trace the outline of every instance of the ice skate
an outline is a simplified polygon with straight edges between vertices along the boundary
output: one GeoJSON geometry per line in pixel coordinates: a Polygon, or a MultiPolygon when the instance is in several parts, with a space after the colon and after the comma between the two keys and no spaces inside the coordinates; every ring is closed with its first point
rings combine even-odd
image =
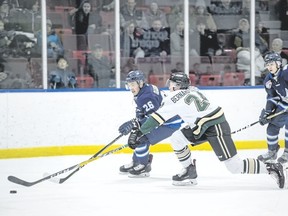
{"type": "Polygon", "coordinates": [[[281,163],[267,163],[266,166],[267,169],[269,174],[270,175],[275,179],[280,189],[284,188],[285,184],[285,177],[283,167],[281,163]]]}
{"type": "Polygon", "coordinates": [[[283,164],[281,165],[286,164],[287,167],[288,159],[288,149],[287,151],[285,150],[282,155],[282,156],[277,159],[277,162],[283,164]]]}
{"type": "Polygon", "coordinates": [[[172,178],[173,182],[172,184],[176,186],[194,185],[197,185],[197,176],[195,160],[192,162],[195,163],[188,166],[188,167],[183,169],[181,173],[178,174],[173,176],[172,178]]]}
{"type": "Polygon", "coordinates": [[[120,174],[128,174],[130,170],[132,170],[134,166],[134,162],[133,161],[128,164],[122,165],[119,169],[120,174]]]}
{"type": "Polygon", "coordinates": [[[129,171],[129,172],[128,176],[132,178],[138,178],[149,177],[150,175],[152,159],[153,159],[153,155],[151,153],[149,156],[149,160],[147,165],[139,164],[133,167],[129,171]]]}
{"type": "Polygon", "coordinates": [[[259,155],[257,159],[263,162],[264,163],[273,163],[275,162],[277,158],[277,154],[280,148],[280,147],[278,144],[277,147],[275,150],[268,150],[268,152],[264,154],[260,155],[259,155]]]}

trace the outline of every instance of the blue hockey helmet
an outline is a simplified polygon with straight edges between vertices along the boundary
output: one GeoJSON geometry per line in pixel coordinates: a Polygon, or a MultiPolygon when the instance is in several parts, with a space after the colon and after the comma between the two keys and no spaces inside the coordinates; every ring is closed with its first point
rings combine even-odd
{"type": "Polygon", "coordinates": [[[179,88],[180,86],[180,89],[188,89],[190,85],[190,80],[188,76],[183,72],[176,72],[178,73],[173,73],[171,74],[169,79],[168,82],[171,81],[176,83],[179,88]]]}
{"type": "Polygon", "coordinates": [[[137,81],[135,82],[140,83],[142,81],[144,84],[145,82],[145,77],[144,73],[140,70],[132,70],[134,71],[130,71],[127,76],[126,79],[126,83],[137,81]]]}
{"type": "Polygon", "coordinates": [[[279,68],[282,64],[282,57],[280,56],[281,55],[275,52],[270,52],[266,54],[264,58],[265,64],[265,65],[272,62],[276,62],[276,63],[278,66],[279,68]]]}

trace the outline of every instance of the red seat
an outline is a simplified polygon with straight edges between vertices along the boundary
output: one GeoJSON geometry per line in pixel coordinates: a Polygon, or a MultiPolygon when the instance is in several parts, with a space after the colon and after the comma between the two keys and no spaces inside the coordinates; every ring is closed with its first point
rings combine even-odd
{"type": "Polygon", "coordinates": [[[151,74],[153,75],[149,75],[148,79],[148,83],[152,84],[160,88],[166,87],[166,83],[170,76],[170,74],[159,75],[151,74]]]}
{"type": "Polygon", "coordinates": [[[92,88],[94,84],[94,80],[93,77],[92,77],[88,75],[83,75],[85,76],[77,76],[77,88],[92,88]]]}
{"type": "Polygon", "coordinates": [[[81,60],[81,62],[84,66],[86,58],[86,54],[90,53],[91,51],[75,50],[73,51],[72,52],[72,58],[81,60]]]}
{"type": "Polygon", "coordinates": [[[201,75],[200,80],[200,86],[219,86],[221,83],[221,76],[219,75],[201,75]]]}
{"type": "Polygon", "coordinates": [[[223,82],[223,86],[240,86],[244,84],[245,77],[243,72],[239,73],[233,72],[229,72],[224,74],[223,82]]]}

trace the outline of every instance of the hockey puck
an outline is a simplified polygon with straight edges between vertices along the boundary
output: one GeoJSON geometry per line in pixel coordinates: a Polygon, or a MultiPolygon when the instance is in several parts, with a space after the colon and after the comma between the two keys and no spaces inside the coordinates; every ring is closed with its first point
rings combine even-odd
{"type": "Polygon", "coordinates": [[[10,194],[16,194],[18,192],[15,190],[10,190],[10,194]]]}

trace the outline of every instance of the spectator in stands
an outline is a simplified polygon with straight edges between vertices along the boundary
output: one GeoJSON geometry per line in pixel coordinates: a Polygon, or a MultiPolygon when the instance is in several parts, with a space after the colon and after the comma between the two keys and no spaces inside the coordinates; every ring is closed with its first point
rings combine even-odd
{"type": "Polygon", "coordinates": [[[288,4],[287,0],[279,0],[276,4],[275,6],[276,10],[277,14],[278,12],[279,19],[281,22],[281,30],[288,30],[288,4]]]}
{"type": "Polygon", "coordinates": [[[5,0],[5,2],[4,0],[0,6],[0,20],[1,20],[5,23],[3,24],[9,23],[10,9],[10,5],[9,7],[8,1],[5,0]]]}
{"type": "Polygon", "coordinates": [[[49,86],[51,89],[70,88],[76,88],[76,77],[74,73],[75,72],[70,71],[68,68],[69,65],[67,59],[66,60],[63,56],[59,56],[56,61],[57,65],[57,67],[56,69],[49,72],[48,79],[49,86]]]}
{"type": "Polygon", "coordinates": [[[136,58],[136,59],[140,57],[144,57],[145,54],[141,47],[139,45],[139,38],[140,40],[143,34],[143,30],[141,28],[137,27],[136,26],[136,22],[135,22],[132,20],[128,21],[127,21],[124,27],[123,32],[121,32],[120,36],[120,40],[121,56],[124,57],[132,57],[136,58]]]}
{"type": "Polygon", "coordinates": [[[12,36],[9,32],[4,29],[4,23],[1,19],[0,22],[0,57],[7,57],[8,49],[8,47],[11,42],[12,36]]]}
{"type": "Polygon", "coordinates": [[[225,0],[218,1],[214,1],[212,0],[210,6],[208,7],[208,11],[213,15],[241,15],[242,13],[242,2],[241,0],[237,1],[225,0]]]}
{"type": "MultiPolygon", "coordinates": [[[[251,77],[250,62],[250,49],[248,48],[240,47],[236,49],[237,54],[237,58],[236,67],[237,72],[244,72],[245,76],[244,86],[245,85],[251,85],[251,80],[250,82],[251,77]]],[[[263,82],[262,73],[265,73],[264,60],[258,48],[255,48],[255,85],[263,85],[263,82]]]]}
{"type": "Polygon", "coordinates": [[[162,11],[160,10],[158,5],[157,2],[151,2],[151,3],[148,9],[144,14],[149,25],[150,28],[152,25],[153,20],[158,19],[160,19],[163,25],[163,27],[168,27],[168,24],[166,18],[166,14],[162,11]]]}
{"type": "Polygon", "coordinates": [[[196,85],[198,85],[200,81],[201,75],[205,74],[204,73],[200,68],[201,64],[200,66],[200,63],[196,62],[197,63],[194,63],[192,68],[189,72],[189,74],[194,74],[196,77],[196,85]]]}
{"type": "Polygon", "coordinates": [[[223,51],[222,50],[220,45],[219,44],[216,32],[213,32],[206,28],[205,20],[200,19],[198,20],[197,21],[197,30],[200,37],[200,56],[206,56],[211,57],[217,55],[217,56],[221,55],[223,51]]]}
{"type": "Polygon", "coordinates": [[[69,13],[71,17],[70,17],[75,33],[76,34],[80,36],[78,37],[77,38],[77,49],[80,50],[86,50],[87,48],[87,35],[90,34],[98,34],[103,32],[104,30],[102,23],[102,18],[98,11],[92,11],[92,7],[90,2],[87,0],[83,0],[79,7],[79,8],[72,9],[69,13]]]}
{"type": "MultiPolygon", "coordinates": [[[[246,19],[244,18],[239,20],[239,24],[238,29],[237,28],[234,32],[234,44],[235,48],[242,47],[250,47],[250,28],[249,21],[246,19]]],[[[261,37],[257,31],[255,31],[255,45],[259,50],[262,55],[264,55],[268,50],[268,43],[261,37]]]]}
{"type": "Polygon", "coordinates": [[[171,26],[176,26],[176,22],[179,20],[184,20],[184,17],[183,6],[179,4],[180,5],[173,5],[171,9],[171,12],[170,13],[165,16],[167,16],[167,20],[168,24],[171,28],[171,26]]]}
{"type": "MultiPolygon", "coordinates": [[[[121,66],[120,77],[121,81],[125,82],[126,80],[127,74],[131,71],[138,70],[138,67],[136,63],[134,58],[128,58],[126,62],[122,65],[121,66]]],[[[126,87],[124,86],[126,85],[122,86],[120,87],[126,87]]]]}
{"type": "Polygon", "coordinates": [[[158,56],[165,57],[170,54],[170,29],[168,28],[163,27],[162,24],[161,20],[156,18],[152,23],[152,27],[148,30],[144,31],[143,38],[140,42],[140,47],[144,50],[145,54],[145,57],[153,57],[158,56]]]}
{"type": "Polygon", "coordinates": [[[94,86],[96,88],[108,88],[110,83],[111,75],[111,71],[112,67],[109,60],[107,56],[104,55],[102,46],[96,43],[92,49],[92,53],[88,57],[88,73],[93,77],[95,81],[94,86]]]}
{"type": "Polygon", "coordinates": [[[207,10],[206,8],[207,8],[204,0],[197,0],[195,6],[195,10],[191,15],[190,13],[189,19],[190,31],[197,31],[197,20],[200,19],[204,21],[207,29],[213,32],[215,32],[217,31],[217,27],[214,20],[212,16],[207,10]]]}
{"type": "Polygon", "coordinates": [[[277,38],[273,39],[273,40],[271,44],[271,51],[273,51],[279,54],[282,58],[282,66],[286,65],[288,62],[288,56],[283,50],[283,40],[280,38],[277,38]]]}
{"type": "Polygon", "coordinates": [[[144,29],[148,29],[149,27],[149,25],[143,12],[143,11],[136,8],[136,4],[135,0],[126,0],[126,4],[120,9],[120,26],[123,27],[124,27],[126,22],[132,20],[136,22],[138,26],[144,29]]]}
{"type": "MultiPolygon", "coordinates": [[[[48,19],[47,22],[47,57],[49,58],[53,58],[57,59],[58,56],[63,56],[64,54],[64,48],[61,40],[60,39],[60,38],[52,28],[52,24],[51,20],[48,19]]],[[[42,46],[42,33],[40,30],[37,34],[37,44],[36,48],[38,53],[41,54],[42,46]]]]}
{"type": "Polygon", "coordinates": [[[175,68],[171,70],[171,74],[172,73],[184,72],[184,63],[182,62],[176,62],[175,68]]]}
{"type": "Polygon", "coordinates": [[[183,20],[179,20],[176,24],[175,30],[171,33],[170,37],[171,51],[171,55],[173,56],[177,56],[184,57],[184,22],[183,20]]]}

